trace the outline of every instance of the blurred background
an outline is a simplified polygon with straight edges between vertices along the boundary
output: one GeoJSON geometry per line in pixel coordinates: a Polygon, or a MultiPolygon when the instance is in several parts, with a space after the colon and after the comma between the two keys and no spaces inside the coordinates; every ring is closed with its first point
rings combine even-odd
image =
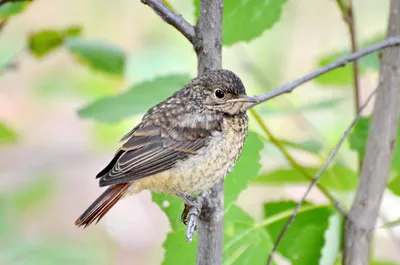
{"type": "MultiPolygon", "coordinates": [[[[153,203],[149,192],[144,192],[119,202],[98,225],[83,230],[74,226],[74,220],[102,193],[95,176],[111,158],[119,145],[118,140],[138,122],[139,115],[116,123],[103,123],[81,118],[77,115],[77,110],[90,103],[105,96],[121,93],[131,85],[163,75],[174,73],[184,73],[193,77],[196,73],[196,56],[186,39],[165,23],[148,7],[138,1],[126,0],[88,0],[84,1],[36,0],[23,13],[12,18],[0,33],[0,65],[13,64],[0,72],[0,120],[16,133],[8,143],[0,143],[0,264],[53,264],[54,260],[65,260],[65,264],[81,264],[152,265],[161,264],[164,254],[162,244],[170,228],[168,220],[158,206],[153,203]],[[27,51],[27,37],[31,32],[51,28],[65,28],[73,25],[81,25],[84,38],[105,41],[121,48],[128,56],[123,78],[97,73],[80,64],[62,47],[48,56],[38,60],[27,51]]],[[[295,79],[317,68],[322,57],[349,48],[348,30],[342,19],[340,11],[334,0],[302,0],[285,3],[280,21],[258,38],[248,43],[243,42],[223,48],[223,67],[232,70],[241,77],[250,95],[256,95],[295,79]]],[[[273,132],[281,138],[294,140],[319,139],[326,153],[334,146],[352,119],[354,110],[352,85],[325,85],[321,82],[310,82],[289,95],[284,95],[260,106],[260,113],[273,132]]],[[[383,34],[386,30],[389,0],[355,0],[354,5],[359,43],[383,34]]],[[[305,189],[305,185],[292,185],[269,187],[252,185],[240,195],[239,202],[256,220],[262,218],[262,203],[285,198],[299,200],[305,189]]],[[[397,229],[377,231],[376,256],[400,261],[400,245],[395,243],[400,234],[397,229]]],[[[288,163],[272,145],[267,144],[263,150],[262,171],[268,171],[288,163]]],[[[384,199],[382,214],[389,220],[399,217],[399,201],[389,194],[384,199]]],[[[361,77],[361,98],[365,99],[377,83],[377,71],[369,71],[361,77]]],[[[186,18],[194,24],[194,8],[191,1],[171,0],[170,3],[186,18]]],[[[339,156],[355,169],[356,156],[346,144],[339,156]]],[[[327,202],[315,188],[310,197],[313,202],[327,202]]],[[[305,153],[293,153],[301,161],[312,161],[305,153]]],[[[251,130],[260,130],[252,124],[251,130]]]]}

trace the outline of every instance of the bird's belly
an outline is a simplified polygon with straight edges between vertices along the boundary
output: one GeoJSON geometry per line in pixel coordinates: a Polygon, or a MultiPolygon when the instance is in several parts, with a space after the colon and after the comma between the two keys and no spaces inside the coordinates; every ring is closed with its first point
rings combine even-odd
{"type": "Polygon", "coordinates": [[[174,167],[166,172],[141,180],[142,189],[148,189],[156,192],[169,193],[173,194],[180,193],[187,195],[191,195],[200,193],[209,189],[217,182],[225,177],[231,171],[237,160],[241,152],[245,137],[239,137],[233,133],[225,134],[219,131],[212,138],[207,146],[200,149],[196,155],[191,156],[185,160],[177,162],[174,167]]]}

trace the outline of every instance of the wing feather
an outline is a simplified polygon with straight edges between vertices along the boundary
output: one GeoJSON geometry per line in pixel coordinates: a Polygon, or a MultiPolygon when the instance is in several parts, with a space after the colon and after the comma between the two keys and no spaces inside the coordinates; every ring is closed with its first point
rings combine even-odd
{"type": "Polygon", "coordinates": [[[196,154],[198,150],[206,145],[207,139],[211,134],[210,130],[183,127],[184,128],[177,127],[166,130],[161,129],[161,127],[152,125],[135,128],[124,137],[127,140],[116,154],[112,161],[96,176],[100,178],[100,186],[106,186],[114,184],[125,183],[162,172],[172,168],[177,161],[187,158],[188,156],[196,154]]]}

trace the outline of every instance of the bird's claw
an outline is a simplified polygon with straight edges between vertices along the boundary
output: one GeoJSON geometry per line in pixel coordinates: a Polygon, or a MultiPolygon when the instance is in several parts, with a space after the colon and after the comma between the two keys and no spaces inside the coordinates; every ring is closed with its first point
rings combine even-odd
{"type": "Polygon", "coordinates": [[[204,199],[200,196],[195,197],[187,196],[180,194],[177,195],[185,202],[185,207],[182,213],[180,220],[187,226],[186,235],[186,240],[187,242],[191,242],[195,231],[197,230],[197,219],[200,214],[202,206],[202,199],[204,199]]]}
{"type": "Polygon", "coordinates": [[[188,212],[188,216],[186,226],[187,224],[186,236],[186,240],[187,242],[191,242],[195,231],[197,230],[197,219],[200,213],[200,208],[196,206],[194,206],[190,208],[188,212]]]}

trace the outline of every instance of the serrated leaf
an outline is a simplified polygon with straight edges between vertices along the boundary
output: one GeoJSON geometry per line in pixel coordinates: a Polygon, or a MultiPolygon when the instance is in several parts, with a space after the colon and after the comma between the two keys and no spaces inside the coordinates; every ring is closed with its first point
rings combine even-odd
{"type": "Polygon", "coordinates": [[[267,264],[266,263],[268,256],[273,247],[273,243],[268,233],[261,227],[256,225],[255,220],[237,206],[232,205],[229,209],[225,216],[224,227],[224,240],[223,261],[223,265],[240,265],[244,264],[261,265],[267,264]]]}
{"type": "Polygon", "coordinates": [[[17,1],[13,2],[8,2],[0,5],[0,19],[6,19],[12,16],[16,15],[20,13],[29,5],[31,1],[17,1]]]}
{"type": "Polygon", "coordinates": [[[64,41],[67,37],[78,36],[81,34],[81,29],[77,27],[71,27],[67,29],[58,31],[56,30],[46,30],[40,31],[30,35],[28,42],[29,48],[33,55],[39,58],[44,56],[55,49],[62,45],[64,41]]]}
{"type": "MultiPolygon", "coordinates": [[[[344,67],[338,68],[323,75],[315,79],[315,81],[321,84],[328,85],[347,85],[352,83],[353,81],[352,67],[350,63],[344,67]]],[[[359,68],[360,74],[365,73],[367,69],[375,70],[379,70],[379,66],[380,68],[378,53],[374,53],[363,57],[359,60],[359,68]]],[[[318,63],[318,67],[322,67],[339,59],[344,57],[350,53],[349,48],[344,50],[334,52],[321,58],[318,63]]],[[[368,47],[384,39],[383,35],[380,34],[376,36],[361,43],[360,48],[361,49],[368,47]]]]}
{"type": "MultiPolygon", "coordinates": [[[[363,159],[365,152],[367,138],[368,138],[370,122],[370,117],[365,118],[361,118],[357,123],[353,129],[349,136],[349,141],[350,149],[356,151],[361,159],[363,159]]],[[[392,164],[392,168],[398,172],[400,172],[400,163],[397,161],[400,161],[400,127],[399,127],[397,135],[395,150],[394,149],[392,164]]]]}
{"type": "MultiPolygon", "coordinates": [[[[309,209],[306,211],[299,211],[296,218],[285,234],[278,248],[278,252],[285,257],[291,260],[292,264],[301,265],[318,264],[322,256],[322,250],[325,243],[325,232],[329,226],[329,217],[335,212],[333,207],[327,206],[315,206],[305,203],[305,205],[309,209]]],[[[289,201],[290,202],[278,202],[268,203],[264,205],[265,217],[268,218],[279,215],[284,212],[293,210],[297,203],[289,201]]],[[[290,217],[282,218],[266,226],[266,229],[269,233],[274,241],[276,240],[280,232],[290,217]]]]}
{"type": "Polygon", "coordinates": [[[92,41],[84,40],[76,38],[69,38],[65,41],[65,45],[78,60],[80,62],[87,65],[93,69],[106,73],[119,76],[122,76],[124,71],[125,65],[125,54],[122,50],[117,47],[111,45],[104,42],[98,41],[92,41]]]}
{"type": "MultiPolygon", "coordinates": [[[[343,191],[355,189],[357,186],[358,178],[356,173],[350,169],[346,167],[339,164],[335,164],[335,165],[327,169],[321,176],[319,183],[323,186],[338,190],[343,190],[343,191]]],[[[310,181],[299,170],[292,168],[287,169],[279,169],[275,171],[264,174],[259,175],[251,184],[276,185],[281,185],[301,183],[309,183],[310,181]]],[[[320,169],[318,168],[304,168],[305,172],[307,172],[309,176],[314,177],[320,169]]]]}
{"type": "Polygon", "coordinates": [[[13,143],[17,141],[18,137],[17,133],[10,128],[4,123],[0,121],[0,144],[13,143]]]}
{"type": "Polygon", "coordinates": [[[149,81],[132,86],[127,92],[114,96],[106,97],[95,102],[79,110],[78,113],[80,117],[95,119],[102,122],[116,122],[124,118],[140,113],[146,112],[149,108],[170,96],[175,92],[187,84],[190,79],[188,75],[171,75],[169,76],[159,77],[149,81]]]}
{"type": "Polygon", "coordinates": [[[225,207],[227,209],[231,203],[234,203],[242,191],[247,188],[250,179],[254,179],[257,175],[260,168],[261,167],[259,162],[260,158],[260,152],[263,147],[263,143],[261,141],[255,133],[250,132],[246,140],[242,153],[235,166],[232,172],[226,177],[224,185],[225,207]]]}
{"type": "MultiPolygon", "coordinates": [[[[223,45],[230,45],[242,41],[249,41],[260,36],[265,31],[272,27],[275,23],[279,21],[282,11],[283,6],[286,2],[286,0],[242,0],[238,1],[224,1],[223,18],[223,24],[222,37],[223,45]]],[[[194,0],[195,8],[195,13],[197,19],[200,11],[200,0],[194,0]]]]}

